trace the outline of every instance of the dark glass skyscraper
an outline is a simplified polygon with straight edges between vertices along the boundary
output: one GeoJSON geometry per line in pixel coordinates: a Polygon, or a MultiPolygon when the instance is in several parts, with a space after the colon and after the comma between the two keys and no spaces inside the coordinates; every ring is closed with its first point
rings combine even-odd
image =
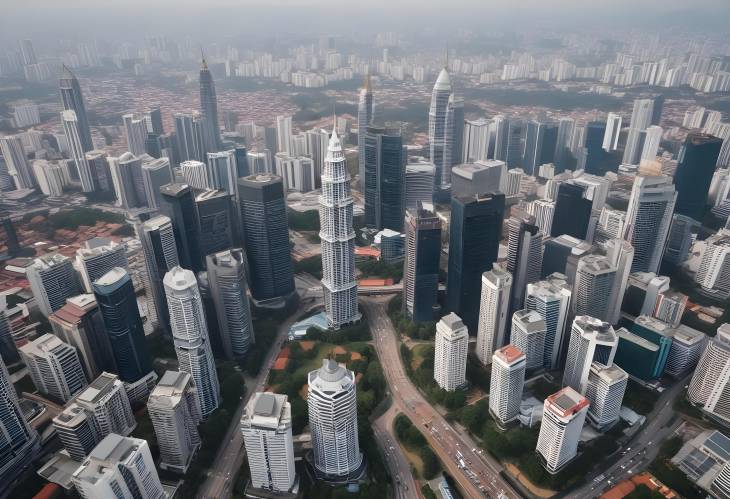
{"type": "Polygon", "coordinates": [[[286,298],[295,291],[290,251],[286,204],[281,177],[269,174],[258,174],[249,176],[238,180],[241,217],[245,242],[245,251],[249,261],[251,292],[256,301],[265,301],[286,298]]]}
{"type": "Polygon", "coordinates": [[[233,218],[233,204],[232,197],[224,190],[205,190],[198,193],[195,199],[197,212],[199,244],[201,259],[211,254],[229,249],[234,246],[233,218]]]}
{"type": "Polygon", "coordinates": [[[78,81],[74,74],[64,65],[62,68],[62,72],[59,83],[61,100],[64,110],[71,110],[75,112],[78,123],[78,131],[84,153],[94,149],[82,92],[78,81]]]}
{"type": "Polygon", "coordinates": [[[221,142],[215,86],[211,73],[204,58],[203,58],[199,76],[200,82],[200,102],[204,133],[207,152],[216,152],[220,150],[221,146],[221,142]]]}
{"type": "Polygon", "coordinates": [[[400,125],[394,126],[389,125],[385,127],[373,126],[367,127],[364,139],[365,169],[364,195],[365,199],[365,221],[366,225],[380,230],[386,228],[401,232],[403,228],[405,184],[405,165],[407,158],[403,145],[400,125]]]}
{"type": "Polygon", "coordinates": [[[505,197],[501,192],[474,196],[453,197],[451,214],[447,290],[448,309],[460,316],[471,332],[476,333],[481,291],[481,274],[490,269],[497,258],[505,206],[505,197]]]}
{"type": "Polygon", "coordinates": [[[247,176],[251,174],[249,165],[248,160],[248,152],[246,146],[236,146],[234,155],[235,154],[237,177],[239,178],[247,176]]]}
{"type": "Polygon", "coordinates": [[[591,200],[584,198],[584,188],[580,185],[564,182],[559,185],[550,236],[555,237],[565,234],[580,239],[585,239],[590,219],[592,204],[591,200]]]}
{"type": "Polygon", "coordinates": [[[524,147],[523,134],[523,122],[518,120],[510,120],[508,124],[507,137],[507,146],[505,158],[506,164],[509,169],[521,167],[523,163],[523,151],[524,147]]]}
{"type": "Polygon", "coordinates": [[[595,121],[587,123],[585,131],[585,146],[582,153],[583,155],[578,167],[582,166],[586,173],[602,176],[609,171],[617,171],[618,164],[613,165],[609,164],[610,158],[608,154],[603,148],[603,141],[606,130],[606,123],[602,122],[595,121]]]}
{"type": "Polygon", "coordinates": [[[94,293],[101,312],[114,356],[119,376],[122,381],[129,383],[134,383],[152,371],[152,367],[145,341],[143,327],[139,312],[133,285],[129,274],[122,268],[116,267],[96,281],[93,286],[94,293]]]}
{"type": "Polygon", "coordinates": [[[674,181],[677,192],[677,198],[675,212],[692,218],[696,220],[702,220],[708,193],[722,144],[722,139],[706,134],[698,132],[690,132],[680,150],[678,157],[678,162],[674,177],[674,181]]]}
{"type": "Polygon", "coordinates": [[[434,213],[422,207],[419,202],[419,207],[414,210],[407,210],[405,218],[405,225],[406,241],[403,283],[403,308],[408,317],[415,322],[434,320],[438,309],[437,296],[438,292],[439,267],[441,248],[441,221],[434,213]]]}
{"type": "Polygon", "coordinates": [[[174,183],[161,187],[160,191],[162,196],[161,211],[171,219],[177,244],[180,266],[198,272],[203,269],[203,257],[200,253],[200,240],[198,232],[198,220],[195,199],[195,194],[190,186],[186,184],[174,183]]]}

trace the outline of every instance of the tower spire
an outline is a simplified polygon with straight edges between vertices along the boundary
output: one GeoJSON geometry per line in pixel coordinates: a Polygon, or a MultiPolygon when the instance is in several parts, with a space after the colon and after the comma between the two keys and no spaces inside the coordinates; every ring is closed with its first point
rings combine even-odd
{"type": "Polygon", "coordinates": [[[444,69],[447,69],[448,71],[448,63],[449,53],[448,44],[447,42],[445,49],[445,60],[444,69]]]}
{"type": "Polygon", "coordinates": [[[364,88],[366,92],[370,92],[371,90],[371,76],[369,67],[368,67],[364,82],[364,88]]]}
{"type": "Polygon", "coordinates": [[[208,69],[207,64],[203,50],[202,46],[202,44],[200,48],[201,52],[201,59],[202,69],[208,69]]]}

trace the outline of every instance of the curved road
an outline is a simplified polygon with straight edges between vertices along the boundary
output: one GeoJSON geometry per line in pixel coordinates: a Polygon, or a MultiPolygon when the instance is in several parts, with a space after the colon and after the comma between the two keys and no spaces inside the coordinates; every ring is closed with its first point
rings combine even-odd
{"type": "Polygon", "coordinates": [[[386,465],[391,475],[394,479],[393,484],[396,499],[407,499],[420,496],[417,490],[417,483],[414,478],[410,465],[401,447],[394,434],[393,427],[393,422],[395,417],[399,412],[394,403],[391,407],[379,418],[373,422],[373,430],[377,440],[383,450],[386,461],[386,465]]]}

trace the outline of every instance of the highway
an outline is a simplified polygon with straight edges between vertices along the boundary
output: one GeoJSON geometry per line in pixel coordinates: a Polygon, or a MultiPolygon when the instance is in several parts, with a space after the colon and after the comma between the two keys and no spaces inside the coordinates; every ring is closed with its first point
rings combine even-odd
{"type": "Polygon", "coordinates": [[[397,335],[387,315],[387,297],[361,297],[360,302],[361,309],[368,318],[374,341],[395,406],[409,417],[425,437],[449,473],[456,481],[466,497],[472,498],[485,497],[497,498],[502,493],[504,497],[515,498],[521,497],[498,475],[501,467],[493,458],[480,450],[469,437],[448,423],[426,400],[406,375],[400,357],[397,335]],[[461,466],[458,460],[460,454],[466,466],[461,466]]]}
{"type": "Polygon", "coordinates": [[[373,431],[386,459],[386,467],[393,478],[393,484],[395,495],[395,499],[408,499],[418,496],[417,488],[417,484],[413,476],[410,465],[401,447],[394,434],[393,427],[393,421],[398,412],[399,412],[394,404],[379,418],[373,422],[373,431]]]}

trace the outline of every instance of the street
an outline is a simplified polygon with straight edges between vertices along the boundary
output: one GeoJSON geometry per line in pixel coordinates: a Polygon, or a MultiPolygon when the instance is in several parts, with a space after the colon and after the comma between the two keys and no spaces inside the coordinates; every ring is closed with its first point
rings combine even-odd
{"type": "Polygon", "coordinates": [[[386,459],[386,467],[389,471],[393,479],[393,486],[396,499],[407,499],[417,496],[417,484],[413,476],[410,465],[397,440],[394,434],[393,427],[393,421],[398,412],[396,407],[393,403],[390,408],[379,418],[373,424],[374,433],[382,449],[386,459]]]}

